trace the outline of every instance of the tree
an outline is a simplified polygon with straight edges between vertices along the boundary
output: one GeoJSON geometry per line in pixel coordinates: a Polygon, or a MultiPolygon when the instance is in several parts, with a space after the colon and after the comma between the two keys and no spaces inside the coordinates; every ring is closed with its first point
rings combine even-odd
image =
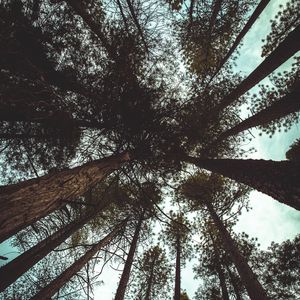
{"type": "Polygon", "coordinates": [[[290,147],[288,151],[286,153],[286,157],[287,159],[295,161],[299,161],[300,159],[300,139],[297,139],[290,147]]]}
{"type": "Polygon", "coordinates": [[[132,291],[130,297],[137,299],[143,299],[147,300],[160,298],[161,299],[167,299],[168,297],[170,278],[171,267],[169,263],[168,258],[164,250],[158,246],[150,247],[146,252],[145,251],[139,261],[138,266],[134,272],[133,281],[134,279],[132,291]]]}
{"type": "MultiPolygon", "coordinates": [[[[213,203],[218,201],[222,195],[222,191],[227,187],[222,187],[222,182],[220,178],[214,177],[211,179],[204,176],[199,176],[187,181],[183,186],[183,194],[190,198],[193,202],[198,200],[199,205],[204,205],[215,225],[221,237],[224,247],[235,265],[242,281],[251,299],[268,299],[267,293],[258,281],[256,276],[239,250],[237,245],[226,228],[222,220],[217,214],[213,203]],[[209,183],[209,185],[205,190],[201,188],[209,183]]],[[[223,292],[225,293],[224,279],[221,268],[221,280],[223,283],[223,292]]]]}
{"type": "Polygon", "coordinates": [[[264,193],[269,195],[275,199],[300,211],[299,196],[299,192],[297,186],[299,175],[299,170],[300,170],[298,162],[284,161],[279,162],[259,160],[219,159],[211,160],[191,157],[187,157],[186,161],[194,164],[201,168],[203,168],[230,178],[254,188],[264,193]]]}
{"type": "Polygon", "coordinates": [[[130,247],[126,261],[124,267],[115,296],[114,300],[123,300],[125,295],[125,293],[129,279],[132,265],[137,245],[140,232],[144,216],[145,211],[142,211],[139,217],[130,246],[130,247]]]}
{"type": "Polygon", "coordinates": [[[297,113],[300,109],[300,86],[298,83],[298,86],[294,87],[294,90],[283,97],[270,106],[260,111],[254,115],[244,120],[240,123],[236,125],[232,128],[223,133],[218,137],[216,142],[220,142],[223,139],[225,139],[232,135],[234,135],[253,127],[262,126],[265,124],[268,124],[281,118],[292,113],[297,113]]]}
{"type": "Polygon", "coordinates": [[[68,268],[59,276],[48,285],[35,295],[32,299],[46,299],[54,295],[61,286],[62,286],[73,276],[102,248],[111,242],[111,241],[117,234],[127,222],[127,219],[126,219],[117,226],[105,237],[96,244],[91,247],[85,254],[72,265],[68,268]]]}
{"type": "MultiPolygon", "coordinates": [[[[298,162],[274,162],[233,160],[245,153],[241,147],[242,136],[230,138],[213,147],[211,143],[221,134],[239,123],[239,106],[249,100],[245,92],[258,82],[299,49],[299,27],[298,14],[289,21],[282,20],[283,32],[275,30],[275,40],[265,51],[266,59],[244,82],[231,63],[225,65],[214,80],[208,83],[245,26],[250,11],[256,0],[211,0],[197,1],[167,0],[132,1],[128,0],[105,1],[51,0],[8,0],[0,3],[0,55],[0,111],[0,151],[4,184],[17,183],[0,188],[2,212],[0,219],[2,240],[22,229],[13,239],[23,252],[39,244],[36,256],[43,255],[41,242],[50,236],[58,243],[55,233],[61,233],[61,240],[67,239],[19,279],[6,294],[18,299],[17,287],[26,281],[35,285],[28,295],[44,287],[79,257],[95,242],[95,231],[106,234],[106,223],[100,218],[94,218],[70,237],[59,229],[64,228],[70,233],[76,219],[81,225],[87,215],[75,213],[82,200],[82,194],[117,169],[112,185],[108,188],[113,203],[104,214],[109,213],[109,228],[115,228],[117,220],[129,217],[132,225],[120,239],[112,244],[117,250],[112,254],[109,247],[104,253],[105,261],[116,257],[124,259],[128,247],[129,253],[120,284],[123,299],[134,262],[134,252],[138,255],[137,235],[149,242],[151,237],[137,228],[140,218],[143,213],[142,227],[150,230],[154,223],[146,220],[155,217],[161,222],[170,223],[170,248],[176,262],[175,296],[177,300],[184,294],[180,288],[180,271],[190,253],[191,239],[187,237],[193,227],[179,225],[174,216],[168,216],[152,195],[162,194],[174,196],[172,190],[187,173],[193,171],[191,163],[228,176],[264,192],[291,206],[299,208],[298,162]],[[55,262],[57,250],[66,256],[58,267],[55,262]],[[57,171],[44,175],[52,167],[57,167],[57,171]],[[17,182],[33,176],[38,177],[29,181],[17,182]],[[108,158],[113,152],[122,154],[108,158]],[[60,226],[55,226],[56,215],[60,226]]],[[[219,231],[226,235],[227,250],[212,251],[214,276],[208,276],[209,285],[203,297],[217,299],[222,294],[218,283],[222,284],[224,297],[233,295],[229,272],[236,286],[242,286],[231,263],[223,258],[224,252],[233,254],[240,270],[246,268],[243,281],[251,272],[240,259],[228,236],[235,207],[242,208],[247,188],[230,189],[223,199],[211,203],[219,222],[219,231]],[[220,222],[226,227],[223,231],[220,222]]],[[[270,89],[261,86],[263,107],[251,104],[254,114],[290,92],[291,80],[286,81],[287,75],[278,75],[280,88],[270,97],[270,89]]],[[[94,266],[100,259],[96,255],[85,268],[86,274],[78,273],[76,277],[89,298],[91,292],[94,266]]],[[[178,202],[179,217],[189,218],[197,203],[178,202]]],[[[73,279],[70,287],[62,288],[63,292],[76,290],[73,279]]],[[[203,193],[211,194],[206,181],[202,185],[203,193]]],[[[259,286],[255,280],[248,280],[248,287],[259,286]]],[[[155,288],[150,280],[145,293],[155,288]]],[[[265,0],[250,20],[254,21],[265,0]]],[[[71,278],[59,277],[61,285],[71,278]]],[[[210,183],[216,183],[216,174],[212,174],[210,183]]],[[[220,183],[227,183],[228,179],[222,178],[220,183]]],[[[238,249],[247,261],[248,256],[238,249]]],[[[221,188],[217,193],[225,195],[221,188]]],[[[204,208],[205,216],[210,212],[204,208]]]]}
{"type": "MultiPolygon", "coordinates": [[[[106,185],[103,187],[98,187],[86,195],[85,199],[82,203],[87,207],[69,223],[61,227],[56,231],[17,257],[13,260],[9,262],[0,269],[0,275],[3,279],[0,284],[0,291],[3,291],[8,286],[14,282],[23,274],[29,270],[33,266],[41,260],[76,232],[80,230],[85,224],[98,217],[105,216],[105,211],[107,207],[112,205],[114,200],[109,197],[113,192],[105,193],[106,185]],[[90,199],[88,198],[96,198],[94,199],[90,199]],[[102,197],[102,199],[98,198],[102,197]]],[[[24,237],[27,241],[30,239],[29,235],[24,237]]],[[[36,223],[33,227],[36,228],[36,223]]],[[[41,230],[37,229],[38,233],[41,230]]]]}
{"type": "Polygon", "coordinates": [[[289,34],[265,60],[245,79],[240,83],[238,87],[233,90],[230,94],[226,96],[220,104],[214,109],[213,113],[218,114],[229,105],[231,104],[250,89],[271,73],[283,63],[292,56],[299,51],[300,47],[299,43],[300,29],[300,25],[293,30],[289,34]]]}
{"type": "Polygon", "coordinates": [[[1,241],[2,241],[14,234],[19,230],[31,224],[40,218],[65,205],[68,200],[84,193],[92,186],[104,178],[119,167],[120,164],[129,160],[129,155],[126,153],[117,156],[113,156],[88,163],[82,166],[67,170],[62,171],[54,175],[50,174],[39,178],[33,179],[2,188],[0,192],[1,200],[1,204],[6,213],[1,215],[1,241]]]}
{"type": "Polygon", "coordinates": [[[261,14],[270,1],[271,0],[261,0],[251,16],[247,22],[244,27],[238,35],[235,40],[231,47],[227,53],[223,58],[219,64],[219,65],[211,77],[209,83],[211,82],[228,60],[231,55],[232,55],[239,45],[244,37],[251,28],[253,24],[254,24],[261,14]]]}
{"type": "Polygon", "coordinates": [[[191,70],[200,78],[200,81],[207,83],[213,75],[223,60],[230,46],[234,41],[239,32],[242,28],[245,17],[254,2],[250,1],[209,1],[205,2],[191,1],[190,9],[186,9],[185,6],[175,6],[176,0],[173,6],[175,11],[179,11],[183,17],[179,18],[178,24],[179,30],[179,35],[186,58],[191,70]]]}
{"type": "Polygon", "coordinates": [[[299,277],[299,269],[300,241],[299,234],[292,240],[287,240],[280,244],[273,242],[266,252],[260,253],[261,273],[261,279],[272,296],[277,299],[291,299],[299,297],[300,291],[297,278],[299,277]]]}
{"type": "Polygon", "coordinates": [[[173,214],[171,223],[168,226],[165,231],[165,235],[164,239],[169,245],[170,243],[172,253],[176,255],[175,272],[174,298],[174,300],[180,300],[181,290],[181,269],[184,264],[184,262],[191,254],[191,250],[188,242],[189,236],[189,232],[190,230],[188,226],[188,220],[181,214],[173,214]]]}

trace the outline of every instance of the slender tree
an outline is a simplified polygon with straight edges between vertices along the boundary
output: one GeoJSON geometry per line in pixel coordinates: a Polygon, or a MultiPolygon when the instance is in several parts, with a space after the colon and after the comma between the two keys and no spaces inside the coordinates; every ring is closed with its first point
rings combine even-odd
{"type": "Polygon", "coordinates": [[[159,298],[160,299],[168,299],[170,290],[170,283],[171,275],[170,277],[171,267],[168,258],[164,250],[157,245],[152,247],[145,251],[139,259],[137,264],[135,268],[133,268],[133,274],[128,299],[136,299],[150,300],[159,298]]]}
{"type": "Polygon", "coordinates": [[[63,206],[71,199],[81,195],[91,187],[117,169],[124,162],[129,160],[128,153],[117,155],[87,163],[79,167],[59,172],[54,175],[50,174],[39,178],[29,180],[12,185],[2,187],[0,191],[0,203],[5,214],[1,214],[0,219],[0,241],[4,240],[28,225],[32,224],[37,220],[55,210],[63,206]]]}
{"type": "Polygon", "coordinates": [[[125,293],[129,279],[132,265],[137,246],[140,233],[142,227],[142,223],[144,219],[145,211],[142,211],[142,212],[136,225],[135,231],[131,242],[130,247],[126,261],[124,267],[115,296],[114,300],[123,300],[125,295],[125,293]]]}
{"type": "Polygon", "coordinates": [[[244,37],[251,28],[252,26],[257,20],[263,11],[270,1],[271,0],[261,0],[259,4],[256,8],[251,16],[240,33],[239,33],[230,49],[221,61],[217,68],[210,79],[208,83],[208,85],[219,72],[221,68],[225,65],[229,58],[237,48],[244,37]]]}
{"type": "Polygon", "coordinates": [[[172,217],[173,217],[171,222],[168,226],[165,231],[165,235],[163,238],[165,242],[171,246],[171,250],[175,257],[175,271],[174,294],[174,300],[180,300],[181,290],[181,269],[184,264],[186,259],[191,256],[191,248],[188,242],[190,231],[188,225],[188,221],[183,214],[176,214],[172,213],[172,217]]]}
{"type": "Polygon", "coordinates": [[[300,25],[298,25],[277,47],[252,73],[245,79],[228,95],[224,97],[224,98],[216,108],[214,108],[213,113],[216,114],[220,113],[221,111],[231,104],[232,104],[241,96],[280,66],[284,62],[291,57],[300,50],[300,25]]]}
{"type": "Polygon", "coordinates": [[[256,275],[253,272],[247,263],[245,259],[240,253],[237,246],[236,246],[235,242],[231,237],[229,233],[221,220],[216,213],[211,203],[207,200],[206,206],[213,220],[221,234],[225,247],[230,254],[231,258],[235,265],[244,284],[249,296],[253,300],[258,300],[269,299],[265,291],[257,279],[256,275]]]}
{"type": "Polygon", "coordinates": [[[0,276],[2,279],[0,283],[0,292],[14,282],[23,274],[47,255],[64,241],[68,239],[72,234],[79,230],[87,223],[99,214],[99,212],[104,209],[104,205],[101,206],[92,211],[87,211],[84,215],[61,228],[51,235],[43,240],[8,263],[1,268],[0,269],[0,276]]]}
{"type": "Polygon", "coordinates": [[[292,113],[296,113],[300,111],[300,83],[298,83],[294,90],[289,93],[277,101],[272,104],[268,107],[262,110],[238,124],[224,132],[217,138],[216,143],[217,143],[230,136],[235,135],[250,128],[259,126],[263,126],[273,121],[275,121],[292,113]]]}
{"type": "Polygon", "coordinates": [[[118,225],[104,238],[94,245],[81,257],[73,264],[68,268],[60,275],[49,284],[41,290],[33,297],[31,299],[35,300],[44,299],[49,299],[79,271],[83,268],[85,264],[91,260],[94,255],[104,247],[109,244],[112,240],[120,231],[127,221],[127,217],[125,220],[118,225]]]}
{"type": "MultiPolygon", "coordinates": [[[[269,299],[266,292],[258,280],[256,276],[248,264],[246,259],[241,253],[236,243],[231,236],[220,217],[218,215],[214,207],[214,204],[218,205],[218,210],[223,211],[224,215],[224,207],[227,211],[228,209],[227,199],[222,206],[225,206],[220,208],[220,201],[222,196],[226,198],[226,194],[222,195],[222,191],[228,187],[223,187],[222,178],[218,177],[209,177],[202,174],[202,176],[198,176],[189,180],[184,184],[182,189],[183,193],[193,201],[198,202],[198,206],[205,206],[219,233],[220,237],[223,242],[225,250],[229,254],[232,261],[236,267],[249,296],[253,300],[258,300],[269,299]]],[[[224,278],[220,267],[218,271],[221,276],[220,280],[223,284],[222,288],[223,296],[226,295],[225,289],[227,289],[224,284],[224,278]]],[[[215,251],[217,251],[217,246],[214,244],[215,251]]],[[[232,199],[228,200],[232,202],[232,199]]],[[[212,243],[215,243],[214,239],[212,243]]]]}

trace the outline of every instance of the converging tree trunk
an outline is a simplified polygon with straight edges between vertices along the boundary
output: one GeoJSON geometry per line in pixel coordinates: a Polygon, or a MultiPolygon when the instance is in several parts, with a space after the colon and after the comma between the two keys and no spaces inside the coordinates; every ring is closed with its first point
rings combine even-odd
{"type": "Polygon", "coordinates": [[[220,253],[216,244],[215,239],[212,233],[210,232],[209,231],[210,238],[212,242],[213,248],[213,253],[215,260],[215,266],[216,270],[220,283],[222,294],[222,299],[225,300],[229,300],[229,296],[227,287],[226,282],[226,280],[223,267],[221,262],[220,253]]]}
{"type": "MultiPolygon", "coordinates": [[[[87,11],[82,1],[78,0],[65,0],[68,4],[68,5],[72,7],[75,13],[80,16],[83,20],[89,27],[93,33],[97,36],[108,53],[112,59],[116,59],[117,55],[115,51],[107,40],[105,31],[104,30],[101,26],[101,22],[96,22],[92,17],[87,11]]],[[[59,2],[63,2],[64,1],[59,1],[59,2]]]]}
{"type": "Polygon", "coordinates": [[[68,238],[75,232],[81,228],[88,222],[96,216],[104,207],[103,206],[100,208],[98,208],[92,212],[86,213],[83,217],[68,224],[34,246],[16,258],[0,268],[0,293],[7,287],[14,282],[23,274],[26,272],[33,266],[42,259],[63,242],[68,238]]]}
{"type": "Polygon", "coordinates": [[[55,174],[49,174],[38,178],[32,179],[15,184],[6,186],[0,188],[0,204],[3,213],[0,216],[0,242],[8,238],[20,230],[31,224],[55,210],[63,206],[71,199],[81,195],[115,170],[123,163],[130,159],[128,153],[124,153],[119,155],[113,156],[90,162],[76,168],[61,171],[55,174]]]}
{"type": "Polygon", "coordinates": [[[240,291],[236,281],[236,279],[232,273],[232,271],[231,271],[229,266],[227,265],[226,264],[226,269],[228,274],[230,278],[230,280],[234,290],[236,298],[236,300],[242,300],[240,293],[240,291]]]}
{"type": "Polygon", "coordinates": [[[115,296],[114,300],[123,300],[125,295],[125,293],[129,279],[134,256],[137,246],[139,236],[144,216],[144,211],[143,211],[140,216],[137,224],[135,230],[134,235],[132,240],[127,258],[124,267],[115,296]]]}
{"type": "Polygon", "coordinates": [[[262,110],[226,131],[219,136],[216,142],[219,142],[229,137],[230,136],[235,135],[241,132],[253,127],[262,126],[286,116],[292,113],[296,113],[296,112],[300,111],[300,83],[298,83],[295,89],[291,92],[286,95],[279,100],[275,102],[268,107],[262,110]]]}
{"type": "Polygon", "coordinates": [[[299,183],[300,173],[300,162],[296,161],[287,161],[255,160],[249,159],[245,160],[239,159],[204,159],[192,157],[188,157],[183,160],[194,164],[201,168],[203,168],[230,178],[247,185],[274,198],[275,199],[300,211],[300,187],[299,183]]]}
{"type": "Polygon", "coordinates": [[[217,265],[216,268],[218,275],[218,276],[220,283],[222,294],[222,299],[225,300],[229,300],[229,296],[227,287],[226,283],[226,279],[225,276],[224,271],[221,265],[217,265]]]}
{"type": "Polygon", "coordinates": [[[291,57],[300,50],[300,23],[277,47],[255,70],[234,89],[229,95],[224,97],[224,98],[217,107],[213,110],[212,114],[218,114],[229,105],[234,103],[240,96],[244,94],[271,73],[275,70],[283,63],[291,57]]]}
{"type": "Polygon", "coordinates": [[[94,245],[80,258],[49,284],[40,291],[33,297],[30,300],[52,299],[50,298],[63,286],[78,272],[83,268],[85,264],[91,260],[93,256],[105,246],[109,244],[111,241],[125,225],[127,221],[127,217],[126,219],[114,228],[112,232],[111,232],[104,238],[94,245]]]}
{"type": "Polygon", "coordinates": [[[144,300],[151,300],[150,295],[151,295],[151,291],[153,283],[154,269],[156,262],[156,257],[155,255],[152,261],[151,260],[150,270],[150,274],[149,278],[147,282],[147,287],[145,296],[144,300]]]}
{"type": "Polygon", "coordinates": [[[208,84],[209,84],[218,73],[220,70],[225,64],[229,58],[236,49],[240,43],[243,38],[247,33],[258,18],[267,5],[270,1],[271,0],[261,0],[259,4],[240,33],[238,35],[235,40],[235,41],[226,55],[222,60],[211,78],[208,84]]]}
{"type": "Polygon", "coordinates": [[[221,220],[216,213],[212,205],[208,200],[205,203],[210,215],[213,220],[219,231],[224,244],[224,246],[231,258],[237,269],[241,279],[245,286],[249,296],[253,300],[266,300],[268,299],[267,295],[265,291],[257,279],[256,275],[253,272],[247,263],[245,259],[241,254],[235,242],[231,237],[229,233],[221,220]]]}
{"type": "Polygon", "coordinates": [[[176,264],[175,281],[174,296],[174,300],[180,300],[181,288],[181,249],[180,236],[177,236],[176,241],[176,264]]]}

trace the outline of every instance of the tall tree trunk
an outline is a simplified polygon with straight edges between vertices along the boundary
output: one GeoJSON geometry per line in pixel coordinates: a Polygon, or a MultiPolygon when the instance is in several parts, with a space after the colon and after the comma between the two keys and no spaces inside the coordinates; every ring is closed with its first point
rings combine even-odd
{"type": "Polygon", "coordinates": [[[220,283],[222,294],[222,299],[225,300],[229,300],[229,296],[228,291],[226,284],[226,280],[220,257],[220,253],[216,244],[215,239],[212,233],[210,232],[209,231],[210,238],[212,242],[215,260],[216,260],[216,265],[215,265],[218,276],[220,283]]]}
{"type": "Polygon", "coordinates": [[[218,265],[217,267],[216,265],[216,271],[217,269],[218,276],[220,283],[222,294],[222,299],[225,300],[229,300],[229,296],[228,291],[226,284],[226,280],[225,276],[224,271],[221,266],[222,265],[218,265]]]}
{"type": "Polygon", "coordinates": [[[141,228],[143,220],[144,215],[143,211],[140,216],[139,220],[135,229],[134,235],[132,240],[127,258],[124,267],[115,296],[114,300],[122,300],[124,299],[125,293],[129,279],[132,265],[134,257],[141,228]]]}
{"type": "Polygon", "coordinates": [[[213,5],[213,9],[212,14],[210,19],[209,28],[210,39],[211,39],[211,35],[216,22],[217,16],[221,8],[222,2],[222,0],[215,0],[213,5]]]}
{"type": "Polygon", "coordinates": [[[20,276],[26,272],[33,266],[47,255],[69,237],[97,215],[104,207],[103,205],[101,208],[98,208],[92,212],[86,213],[83,217],[68,224],[34,246],[2,267],[0,269],[0,278],[2,278],[0,282],[0,292],[17,280],[20,276]]]}
{"type": "Polygon", "coordinates": [[[235,40],[235,41],[226,55],[222,60],[211,78],[208,84],[209,84],[218,73],[220,70],[225,64],[229,58],[236,49],[240,43],[243,38],[258,18],[270,1],[271,0],[261,0],[259,4],[240,33],[238,35],[235,40]]]}
{"type": "Polygon", "coordinates": [[[222,241],[223,239],[224,246],[231,258],[236,267],[243,282],[245,286],[249,296],[253,300],[266,300],[268,299],[267,295],[265,291],[257,279],[256,275],[253,272],[247,263],[245,259],[241,254],[235,242],[231,237],[229,233],[221,220],[216,213],[211,203],[207,200],[206,206],[211,216],[221,235],[222,241]]]}
{"type": "Polygon", "coordinates": [[[94,255],[111,241],[125,225],[127,221],[127,217],[125,220],[115,227],[113,231],[111,232],[104,238],[94,245],[80,258],[56,278],[49,284],[40,291],[33,297],[30,299],[33,300],[49,299],[64,285],[78,272],[82,269],[87,262],[91,260],[94,255]]]}
{"type": "Polygon", "coordinates": [[[294,161],[287,161],[255,160],[249,159],[245,160],[239,159],[204,159],[192,157],[188,157],[183,160],[194,164],[201,168],[203,168],[230,178],[247,185],[274,198],[275,199],[300,211],[300,188],[299,184],[300,172],[300,162],[294,161]]]}
{"type": "Polygon", "coordinates": [[[71,199],[81,195],[115,170],[119,168],[120,164],[130,159],[128,153],[124,153],[119,155],[101,159],[90,162],[76,168],[61,171],[53,175],[49,174],[38,178],[32,179],[15,184],[6,186],[0,188],[0,204],[2,211],[0,215],[0,242],[10,237],[20,230],[31,224],[55,210],[65,205],[65,203],[71,199]]]}
{"type": "Polygon", "coordinates": [[[224,109],[228,106],[234,103],[240,96],[244,94],[271,73],[275,70],[283,63],[291,57],[300,50],[300,23],[277,47],[252,73],[245,79],[227,96],[221,101],[219,105],[213,110],[212,115],[218,114],[224,109]]]}
{"type": "Polygon", "coordinates": [[[234,277],[228,265],[226,265],[226,268],[227,272],[229,275],[231,282],[232,285],[236,296],[236,300],[242,300],[240,293],[239,287],[237,285],[236,279],[234,277]]]}
{"type": "Polygon", "coordinates": [[[149,53],[148,45],[147,45],[143,32],[139,23],[138,19],[134,10],[134,8],[130,0],[126,0],[127,5],[129,9],[131,15],[134,23],[137,28],[139,35],[140,35],[145,48],[146,52],[149,53]]]}
{"type": "Polygon", "coordinates": [[[151,261],[151,266],[149,279],[147,283],[146,295],[145,296],[144,300],[150,300],[151,291],[153,282],[154,270],[156,258],[155,256],[152,262],[151,261]]]}
{"type": "MultiPolygon", "coordinates": [[[[86,10],[82,1],[78,0],[65,0],[68,4],[68,5],[72,7],[76,14],[80,16],[83,20],[89,27],[93,33],[97,36],[108,53],[112,59],[116,59],[117,55],[115,51],[110,44],[107,39],[104,30],[101,26],[101,24],[94,21],[92,17],[86,10]]],[[[61,2],[63,1],[58,1],[61,2]]]]}
{"type": "Polygon", "coordinates": [[[253,127],[262,126],[286,116],[292,113],[296,113],[296,112],[300,111],[300,83],[298,83],[295,89],[291,92],[286,95],[279,100],[275,102],[268,107],[262,110],[228,130],[221,134],[216,141],[217,143],[229,137],[230,136],[235,135],[241,132],[253,127]]]}
{"type": "Polygon", "coordinates": [[[175,300],[180,300],[181,290],[181,268],[181,248],[180,237],[178,236],[176,240],[176,267],[175,280],[174,299],[175,300]]]}
{"type": "Polygon", "coordinates": [[[221,8],[222,2],[222,0],[215,0],[213,4],[213,8],[212,13],[209,24],[208,33],[209,37],[208,35],[207,41],[205,57],[205,63],[207,62],[209,58],[211,45],[212,37],[213,30],[215,26],[217,16],[221,8]]]}

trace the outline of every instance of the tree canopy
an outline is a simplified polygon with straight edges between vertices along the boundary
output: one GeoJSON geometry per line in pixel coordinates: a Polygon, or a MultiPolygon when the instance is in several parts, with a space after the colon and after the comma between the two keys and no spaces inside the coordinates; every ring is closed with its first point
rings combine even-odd
{"type": "Polygon", "coordinates": [[[300,211],[300,188],[299,138],[294,142],[286,154],[287,161],[271,161],[248,158],[256,149],[246,146],[253,138],[248,132],[254,127],[271,137],[282,129],[286,132],[299,122],[300,100],[300,58],[300,1],[292,0],[279,7],[260,50],[263,58],[246,76],[237,66],[242,42],[270,4],[268,0],[146,0],[27,0],[5,0],[0,2],[0,141],[1,177],[0,198],[0,242],[7,240],[19,254],[13,261],[0,253],[5,264],[0,270],[4,279],[0,286],[5,299],[39,299],[52,297],[66,299],[97,298],[95,292],[101,289],[103,275],[114,271],[116,275],[111,293],[118,300],[192,299],[193,295],[182,285],[184,269],[195,261],[194,272],[199,284],[195,299],[243,299],[260,300],[299,297],[298,274],[299,239],[273,244],[268,251],[261,250],[256,240],[245,233],[236,234],[234,229],[242,213],[250,209],[249,193],[254,189],[270,196],[284,205],[300,211]]]}

